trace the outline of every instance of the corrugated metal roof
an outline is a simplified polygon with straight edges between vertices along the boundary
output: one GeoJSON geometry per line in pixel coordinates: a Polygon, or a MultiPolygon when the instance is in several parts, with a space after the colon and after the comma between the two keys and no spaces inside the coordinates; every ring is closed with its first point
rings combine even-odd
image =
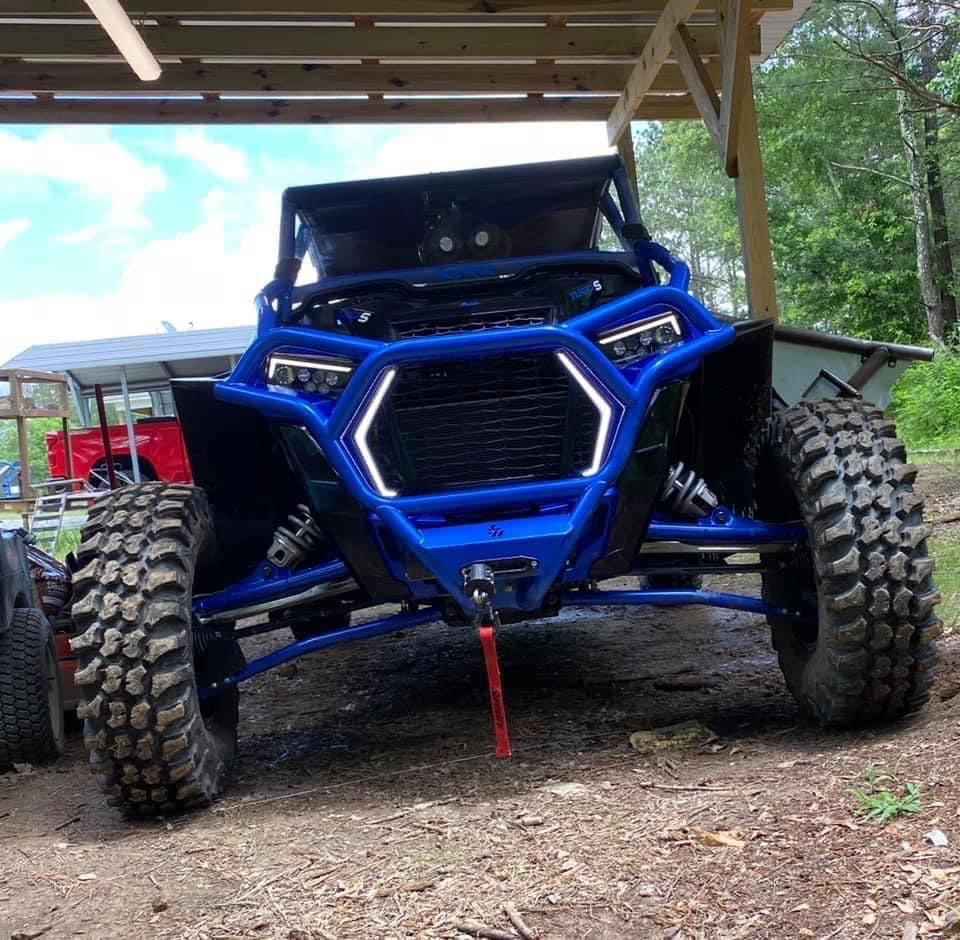
{"type": "Polygon", "coordinates": [[[233,360],[245,351],[255,333],[252,325],[202,330],[194,330],[73,342],[33,345],[3,364],[2,369],[23,369],[69,373],[81,388],[90,389],[95,383],[111,389],[119,385],[121,369],[125,368],[130,386],[139,388],[162,387],[173,377],[196,377],[213,375],[230,370],[233,360]]]}

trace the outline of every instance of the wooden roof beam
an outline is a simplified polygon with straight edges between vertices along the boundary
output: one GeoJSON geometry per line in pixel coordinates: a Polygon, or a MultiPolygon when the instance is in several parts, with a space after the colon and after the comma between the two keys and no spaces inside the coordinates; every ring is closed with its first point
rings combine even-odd
{"type": "Polygon", "coordinates": [[[608,141],[615,145],[623,135],[629,131],[630,122],[635,116],[643,99],[651,89],[658,73],[671,54],[673,36],[678,25],[684,25],[696,8],[697,0],[667,0],[660,18],[650,34],[642,50],[639,63],[635,66],[617,102],[607,120],[608,141]]]}
{"type": "Polygon", "coordinates": [[[685,25],[678,25],[674,31],[672,42],[673,51],[688,88],[714,144],[724,162],[725,171],[730,178],[738,176],[738,148],[741,137],[741,116],[745,106],[745,96],[753,93],[749,76],[750,65],[746,47],[746,39],[750,18],[749,0],[729,0],[720,22],[722,54],[721,61],[722,90],[719,96],[715,84],[715,76],[704,65],[697,51],[696,44],[685,25]]]}
{"type": "Polygon", "coordinates": [[[738,176],[737,162],[738,146],[744,98],[746,94],[752,95],[752,84],[749,80],[749,32],[751,19],[750,0],[729,0],[722,8],[720,16],[722,78],[721,107],[719,119],[721,138],[719,149],[723,158],[727,176],[734,177],[738,176]]]}
{"type": "MultiPolygon", "coordinates": [[[[350,18],[361,16],[441,16],[517,18],[535,16],[596,16],[644,13],[661,13],[664,0],[275,0],[190,0],[124,0],[125,9],[134,18],[156,16],[196,16],[215,17],[261,15],[276,17],[339,16],[350,18]]],[[[0,17],[75,16],[89,13],[83,0],[4,0],[0,5],[0,17]]],[[[792,0],[755,0],[753,7],[755,11],[792,10],[792,0]]],[[[696,10],[702,12],[716,12],[722,0],[699,0],[696,10]]]]}
{"type": "MultiPolygon", "coordinates": [[[[680,70],[684,76],[685,82],[716,148],[723,154],[723,139],[720,123],[720,100],[715,87],[715,76],[704,65],[698,54],[695,43],[685,25],[677,25],[671,38],[671,44],[680,70]]],[[[664,73],[661,68],[658,78],[664,73]]]]}
{"type": "MultiPolygon", "coordinates": [[[[146,87],[132,86],[127,69],[122,64],[54,63],[16,62],[0,66],[0,93],[127,94],[175,95],[180,94],[264,94],[276,97],[310,94],[405,94],[588,93],[619,94],[631,72],[630,64],[525,65],[423,65],[415,64],[375,65],[339,64],[335,65],[191,63],[166,65],[160,78],[146,87]]],[[[686,91],[687,84],[679,66],[670,63],[661,69],[650,90],[654,92],[686,91]]],[[[713,82],[721,80],[719,59],[701,65],[713,82]]]]}
{"type": "MultiPolygon", "coordinates": [[[[421,99],[395,98],[348,100],[221,99],[209,101],[201,99],[69,99],[50,97],[43,100],[0,98],[0,123],[121,124],[312,124],[316,125],[350,123],[374,124],[487,122],[516,121],[602,121],[609,109],[609,99],[584,97],[544,97],[509,99],[421,99]]],[[[698,115],[691,99],[685,95],[649,97],[644,103],[642,117],[651,120],[695,119],[698,115]]]]}
{"type": "MultiPolygon", "coordinates": [[[[274,26],[259,28],[244,26],[148,26],[141,31],[155,56],[204,59],[245,59],[260,62],[273,59],[320,61],[367,58],[393,61],[420,60],[478,60],[495,61],[526,59],[638,61],[659,25],[654,27],[569,27],[547,28],[532,26],[500,27],[479,26],[441,27],[400,26],[362,29],[348,26],[274,26]]],[[[0,29],[0,57],[61,59],[115,56],[114,47],[93,20],[90,25],[63,26],[26,24],[3,25],[0,29]]],[[[719,55],[717,29],[709,26],[689,27],[703,56],[719,55]]],[[[754,26],[750,38],[750,52],[760,52],[760,28],[754,26]]],[[[697,0],[670,0],[690,8],[697,0]]]]}

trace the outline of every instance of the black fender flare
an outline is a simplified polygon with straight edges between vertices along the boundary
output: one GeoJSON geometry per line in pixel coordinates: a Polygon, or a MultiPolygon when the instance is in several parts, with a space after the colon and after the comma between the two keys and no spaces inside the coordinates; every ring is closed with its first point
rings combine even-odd
{"type": "Polygon", "coordinates": [[[0,633],[8,629],[11,622],[14,609],[24,607],[36,607],[35,590],[23,540],[21,533],[16,531],[0,531],[0,633]]]}

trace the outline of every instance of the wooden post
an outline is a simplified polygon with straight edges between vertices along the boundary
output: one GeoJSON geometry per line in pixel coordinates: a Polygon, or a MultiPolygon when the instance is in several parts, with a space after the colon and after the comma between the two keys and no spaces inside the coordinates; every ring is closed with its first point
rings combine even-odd
{"type": "Polygon", "coordinates": [[[740,66],[746,70],[740,113],[737,154],[736,198],[747,291],[748,308],[752,317],[778,319],[778,313],[762,160],[760,148],[749,59],[740,66]]]}
{"type": "Polygon", "coordinates": [[[639,183],[638,179],[635,152],[631,126],[629,123],[624,132],[617,141],[617,148],[625,166],[635,201],[639,204],[639,183]]]}
{"type": "Polygon", "coordinates": [[[35,493],[32,483],[29,448],[27,419],[19,415],[16,419],[19,453],[21,467],[20,474],[21,491],[20,495],[21,499],[34,499],[35,493]]]}

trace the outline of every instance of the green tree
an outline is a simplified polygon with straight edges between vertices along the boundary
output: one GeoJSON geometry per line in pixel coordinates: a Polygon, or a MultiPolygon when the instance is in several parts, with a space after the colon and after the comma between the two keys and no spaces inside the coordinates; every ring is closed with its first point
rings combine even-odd
{"type": "MultiPolygon", "coordinates": [[[[895,87],[865,74],[863,66],[837,48],[828,16],[836,5],[824,11],[819,5],[755,75],[758,114],[765,165],[772,242],[782,316],[785,322],[862,337],[914,343],[927,338],[926,319],[918,285],[910,190],[897,116],[895,87]]],[[[637,160],[641,181],[641,207],[651,232],[692,265],[695,290],[716,310],[737,313],[744,311],[743,279],[733,185],[724,176],[705,129],[698,121],[649,126],[637,139],[637,160]]],[[[943,136],[952,143],[951,126],[943,136]]]]}
{"type": "MultiPolygon", "coordinates": [[[[31,476],[34,481],[44,481],[49,475],[47,458],[46,433],[60,431],[62,421],[58,418],[33,418],[27,420],[27,431],[31,476]]],[[[0,423],[0,460],[13,462],[20,460],[16,421],[3,419],[0,423]]]]}

